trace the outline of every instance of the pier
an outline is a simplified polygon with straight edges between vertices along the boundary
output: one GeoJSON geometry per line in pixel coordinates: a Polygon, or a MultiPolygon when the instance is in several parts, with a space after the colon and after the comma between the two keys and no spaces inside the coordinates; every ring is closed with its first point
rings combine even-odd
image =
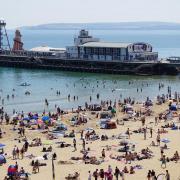
{"type": "Polygon", "coordinates": [[[91,60],[69,59],[61,59],[53,57],[30,57],[23,55],[2,55],[1,53],[0,58],[0,66],[11,67],[15,67],[33,69],[48,69],[55,70],[85,72],[99,73],[118,74],[124,74],[153,75],[177,75],[180,71],[180,63],[164,63],[148,61],[144,62],[136,61],[130,62],[108,61],[95,61],[91,60]]]}

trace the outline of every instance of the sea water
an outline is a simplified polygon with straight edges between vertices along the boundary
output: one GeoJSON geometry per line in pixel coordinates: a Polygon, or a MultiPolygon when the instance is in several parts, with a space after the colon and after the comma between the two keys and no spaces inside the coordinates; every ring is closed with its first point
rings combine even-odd
{"type": "MultiPolygon", "coordinates": [[[[153,101],[158,94],[167,94],[167,86],[172,86],[172,92],[180,92],[180,80],[179,76],[139,76],[117,75],[101,74],[74,72],[70,72],[43,70],[35,70],[12,68],[6,68],[0,67],[0,97],[1,95],[0,105],[2,104],[1,100],[4,99],[4,107],[10,114],[14,110],[20,112],[23,110],[25,112],[38,112],[55,110],[55,104],[61,108],[66,109],[77,108],[78,105],[84,106],[85,102],[91,103],[100,103],[101,100],[112,100],[112,101],[129,97],[139,101],[143,101],[149,96],[153,101]],[[19,85],[26,82],[32,85],[24,87],[19,85]],[[159,90],[159,83],[163,83],[165,87],[159,90]],[[45,97],[49,102],[49,107],[45,106],[45,97]],[[98,101],[96,97],[97,94],[101,94],[98,101]],[[30,92],[30,95],[25,95],[26,90],[30,92]],[[69,102],[67,97],[70,93],[71,97],[69,102]],[[56,93],[57,89],[61,94],[57,96],[56,93]],[[72,98],[79,96],[77,101],[72,98]],[[8,93],[10,97],[8,101],[7,97],[8,93]],[[11,98],[12,94],[14,94],[15,98],[11,98]],[[90,102],[90,96],[92,97],[92,101],[90,102]]],[[[125,31],[95,30],[89,31],[93,36],[101,38],[103,41],[136,42],[147,42],[153,45],[155,51],[159,52],[160,56],[165,57],[173,55],[180,55],[180,31],[125,31]]],[[[73,44],[73,37],[78,34],[78,31],[72,30],[63,31],[55,30],[24,30],[22,31],[24,46],[26,50],[41,45],[47,45],[53,47],[65,47],[73,44]]],[[[8,31],[11,43],[14,35],[14,31],[8,31]]]]}
{"type": "Polygon", "coordinates": [[[172,92],[180,92],[180,78],[177,76],[139,76],[117,75],[101,74],[74,72],[68,72],[45,70],[34,70],[26,69],[10,68],[6,68],[0,67],[0,89],[2,90],[0,93],[1,99],[4,98],[4,107],[8,112],[12,113],[14,108],[18,112],[22,111],[27,112],[33,111],[34,112],[50,111],[55,109],[55,104],[61,108],[66,109],[77,108],[78,105],[84,106],[85,102],[91,103],[100,103],[100,100],[110,100],[114,101],[128,97],[134,98],[135,100],[142,101],[146,100],[147,97],[149,97],[153,100],[155,100],[156,96],[167,93],[167,86],[172,86],[172,92]],[[24,82],[31,84],[32,85],[24,87],[19,85],[24,82]],[[165,87],[159,90],[159,83],[163,83],[165,87]],[[45,106],[45,97],[49,102],[49,107],[45,106]],[[25,95],[26,90],[32,94],[28,95],[25,95]],[[69,102],[67,97],[70,93],[71,97],[69,102]],[[99,100],[97,100],[97,94],[101,94],[99,100]],[[62,94],[56,95],[57,89],[62,94]],[[78,95],[78,100],[74,100],[74,96],[77,97],[78,95]],[[7,98],[8,93],[10,96],[9,101],[7,98]],[[92,97],[92,101],[90,102],[90,96],[92,97]],[[12,98],[12,94],[16,95],[12,98]]]}

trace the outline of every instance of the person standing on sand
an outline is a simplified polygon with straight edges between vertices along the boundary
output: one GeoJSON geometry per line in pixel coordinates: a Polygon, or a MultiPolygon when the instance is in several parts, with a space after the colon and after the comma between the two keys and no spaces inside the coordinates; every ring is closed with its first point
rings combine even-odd
{"type": "Polygon", "coordinates": [[[147,176],[147,180],[151,180],[151,170],[149,170],[147,176]]]}
{"type": "Polygon", "coordinates": [[[0,127],[0,138],[2,138],[2,129],[0,127]]]}
{"type": "Polygon", "coordinates": [[[158,124],[158,117],[155,117],[155,126],[159,125],[158,124]]]}
{"type": "Polygon", "coordinates": [[[166,172],[165,178],[166,180],[170,180],[170,175],[167,169],[166,172]]]}
{"type": "Polygon", "coordinates": [[[81,134],[81,139],[83,139],[83,137],[84,131],[82,129],[81,134]]]}
{"type": "Polygon", "coordinates": [[[165,155],[163,155],[161,167],[163,168],[163,164],[165,169],[166,167],[166,159],[165,155]]]}
{"type": "Polygon", "coordinates": [[[84,138],[83,141],[83,145],[82,143],[83,149],[84,151],[85,149],[85,147],[86,143],[84,138]]]}
{"type": "Polygon", "coordinates": [[[104,160],[105,156],[105,149],[103,149],[102,152],[102,157],[104,160]]]}
{"type": "Polygon", "coordinates": [[[88,173],[88,180],[92,180],[92,175],[90,170],[88,173]]]}
{"type": "Polygon", "coordinates": [[[150,138],[152,138],[153,132],[152,126],[150,129],[150,138]]]}
{"type": "Polygon", "coordinates": [[[130,140],[130,132],[129,127],[126,132],[126,133],[128,136],[130,140]]]}
{"type": "Polygon", "coordinates": [[[16,149],[16,158],[19,159],[19,154],[20,152],[18,146],[16,149]]]}
{"type": "Polygon", "coordinates": [[[99,175],[101,180],[104,180],[105,174],[104,170],[102,169],[100,169],[99,175]]]}
{"type": "Polygon", "coordinates": [[[146,138],[147,128],[144,128],[144,140],[146,140],[146,138]]]}
{"type": "Polygon", "coordinates": [[[17,161],[15,163],[15,168],[17,172],[18,170],[18,166],[19,168],[17,161]]]}
{"type": "Polygon", "coordinates": [[[76,143],[76,139],[74,137],[73,141],[74,151],[77,151],[76,143]]]}
{"type": "Polygon", "coordinates": [[[93,172],[93,176],[95,180],[98,180],[99,175],[98,170],[97,168],[96,171],[93,172]]]}
{"type": "MultiPolygon", "coordinates": [[[[39,174],[39,162],[40,161],[36,160],[34,165],[35,169],[35,171],[36,169],[39,174]]],[[[36,174],[36,171],[35,172],[36,174]]]]}
{"type": "Polygon", "coordinates": [[[28,150],[29,144],[27,140],[26,140],[24,144],[24,149],[26,153],[28,150]]]}
{"type": "Polygon", "coordinates": [[[22,131],[22,135],[24,138],[25,134],[25,128],[23,126],[22,131]]]}
{"type": "Polygon", "coordinates": [[[159,145],[160,147],[160,134],[158,134],[156,139],[158,147],[159,145]]]}
{"type": "Polygon", "coordinates": [[[146,125],[145,124],[145,117],[144,115],[141,119],[142,123],[142,126],[146,125]]]}
{"type": "Polygon", "coordinates": [[[16,158],[16,151],[15,147],[14,147],[12,152],[13,160],[17,159],[16,158]]]}
{"type": "Polygon", "coordinates": [[[115,174],[116,180],[118,180],[119,179],[120,171],[117,167],[116,165],[114,176],[115,174]]]}
{"type": "Polygon", "coordinates": [[[20,152],[21,158],[22,160],[24,157],[24,148],[21,148],[20,152]]]}
{"type": "Polygon", "coordinates": [[[161,150],[161,160],[163,158],[164,152],[162,147],[161,150]]]}
{"type": "Polygon", "coordinates": [[[151,180],[157,180],[156,174],[154,170],[152,170],[151,173],[151,180]]]}

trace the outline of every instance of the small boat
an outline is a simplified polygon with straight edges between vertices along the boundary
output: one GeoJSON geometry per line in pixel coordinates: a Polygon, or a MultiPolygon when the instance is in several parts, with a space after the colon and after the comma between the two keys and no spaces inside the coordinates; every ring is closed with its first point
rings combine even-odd
{"type": "Polygon", "coordinates": [[[30,86],[31,84],[24,82],[26,83],[21,83],[20,86],[30,86]]]}
{"type": "Polygon", "coordinates": [[[136,75],[141,76],[152,76],[152,74],[146,74],[140,73],[136,73],[136,75]]]}

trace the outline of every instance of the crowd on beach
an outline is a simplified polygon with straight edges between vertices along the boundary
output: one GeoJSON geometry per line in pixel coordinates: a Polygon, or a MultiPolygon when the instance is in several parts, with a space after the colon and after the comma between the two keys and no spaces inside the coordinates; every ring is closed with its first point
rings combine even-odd
{"type": "MultiPolygon", "coordinates": [[[[14,108],[12,116],[4,111],[4,100],[2,97],[2,106],[0,110],[0,142],[4,143],[0,149],[3,149],[0,153],[0,163],[3,167],[4,162],[9,164],[4,180],[28,180],[32,174],[39,174],[45,165],[49,167],[48,160],[52,161],[52,166],[53,176],[55,176],[55,168],[57,174],[57,164],[61,166],[75,164],[78,162],[85,164],[91,164],[95,165],[94,171],[90,170],[86,172],[87,177],[83,177],[83,180],[99,180],[128,179],[127,177],[135,175],[139,171],[143,171],[143,166],[140,162],[150,160],[157,156],[154,152],[154,148],[158,147],[160,150],[159,162],[162,169],[162,174],[156,173],[155,167],[148,171],[144,178],[148,180],[157,180],[158,176],[162,176],[167,180],[172,179],[168,167],[168,162],[179,163],[180,161],[179,149],[172,149],[174,155],[172,156],[165,153],[170,147],[168,147],[169,139],[162,137],[170,131],[180,131],[180,115],[179,110],[180,94],[177,92],[172,93],[171,87],[167,86],[167,94],[158,95],[155,103],[148,96],[142,104],[129,97],[123,99],[111,100],[100,100],[100,95],[98,92],[95,98],[101,101],[99,104],[92,104],[93,100],[90,95],[89,102],[85,102],[84,107],[80,106],[76,109],[66,111],[55,105],[55,112],[31,113],[17,112],[14,108]],[[11,150],[12,154],[7,153],[4,149],[7,148],[5,139],[9,129],[17,137],[13,139],[16,143],[11,150]],[[150,144],[139,151],[136,144],[130,141],[136,135],[146,141],[151,140],[150,144]],[[72,157],[66,160],[59,160],[58,149],[72,148],[72,157]],[[107,141],[107,145],[102,148],[98,147],[97,151],[100,151],[100,156],[91,153],[92,145],[96,146],[99,141],[103,144],[107,141]],[[30,160],[31,172],[23,167],[19,167],[18,163],[25,159],[30,160]],[[154,114],[153,105],[160,106],[165,105],[166,111],[154,114]],[[37,157],[31,152],[32,147],[37,147],[41,148],[42,157],[37,157]],[[131,128],[124,125],[141,122],[138,128],[131,128]],[[31,133],[39,131],[40,137],[31,138],[31,133]],[[120,128],[124,130],[120,134],[112,130],[120,128]],[[109,162],[107,169],[100,166],[107,162],[107,158],[109,162]],[[114,147],[108,143],[110,140],[117,143],[114,147]],[[93,128],[87,128],[87,124],[93,125],[93,128]],[[116,165],[115,167],[110,164],[111,160],[116,165]],[[118,166],[119,163],[124,163],[123,167],[118,166]],[[112,135],[108,130],[117,133],[112,135]],[[6,161],[1,163],[3,156],[6,161]],[[154,120],[149,123],[149,117],[154,120]],[[100,135],[101,127],[104,133],[100,135]],[[101,119],[102,126],[98,123],[101,119]],[[54,144],[58,144],[58,148],[54,146],[54,144]],[[59,138],[64,141],[59,142],[59,138]],[[68,121],[64,119],[69,119],[68,121]]],[[[65,179],[80,179],[81,173],[75,171],[74,173],[66,174],[65,179]]],[[[67,98],[69,100],[78,100],[78,96],[72,96],[70,93],[67,98]]],[[[44,102],[46,106],[49,106],[48,99],[45,98],[44,102]]],[[[159,90],[164,87],[164,83],[159,83],[159,90]]],[[[57,96],[61,95],[60,89],[56,91],[57,96]]],[[[142,92],[143,88],[137,88],[137,92],[142,92]]],[[[9,94],[6,99],[10,99],[9,94]]],[[[129,84],[134,83],[129,81],[129,84]]],[[[83,170],[88,170],[88,167],[83,170]]],[[[148,83],[145,85],[148,87],[148,83]]]]}

